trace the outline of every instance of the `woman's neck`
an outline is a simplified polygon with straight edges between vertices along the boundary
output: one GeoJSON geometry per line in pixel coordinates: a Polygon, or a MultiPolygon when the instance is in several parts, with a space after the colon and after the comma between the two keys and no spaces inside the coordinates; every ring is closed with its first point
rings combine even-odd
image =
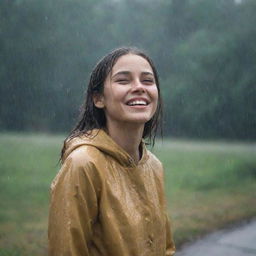
{"type": "Polygon", "coordinates": [[[142,139],[144,127],[144,125],[129,125],[131,124],[122,125],[122,127],[121,128],[119,124],[111,123],[107,125],[107,131],[110,137],[120,146],[134,159],[135,163],[138,163],[140,159],[140,152],[139,147],[142,139]]]}

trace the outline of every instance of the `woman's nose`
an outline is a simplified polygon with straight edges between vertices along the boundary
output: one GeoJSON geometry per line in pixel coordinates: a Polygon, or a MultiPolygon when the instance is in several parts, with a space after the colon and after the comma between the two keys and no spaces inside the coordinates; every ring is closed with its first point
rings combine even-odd
{"type": "Polygon", "coordinates": [[[133,91],[139,91],[144,92],[145,91],[144,86],[141,82],[140,80],[135,80],[132,86],[133,91]]]}

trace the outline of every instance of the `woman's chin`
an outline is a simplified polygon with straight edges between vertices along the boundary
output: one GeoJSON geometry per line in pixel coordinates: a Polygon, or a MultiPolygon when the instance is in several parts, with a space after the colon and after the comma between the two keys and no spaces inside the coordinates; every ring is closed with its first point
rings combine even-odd
{"type": "Polygon", "coordinates": [[[140,124],[144,124],[146,123],[152,118],[151,115],[147,116],[143,115],[135,115],[131,116],[126,120],[128,124],[129,123],[140,124]]]}

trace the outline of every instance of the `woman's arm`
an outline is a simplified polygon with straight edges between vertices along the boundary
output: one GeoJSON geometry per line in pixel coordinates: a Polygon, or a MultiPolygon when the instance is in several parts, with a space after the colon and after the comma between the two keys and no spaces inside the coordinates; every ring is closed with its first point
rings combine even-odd
{"type": "Polygon", "coordinates": [[[175,247],[174,242],[172,236],[171,230],[170,223],[168,216],[166,214],[166,256],[170,256],[174,255],[176,250],[175,247]]]}
{"type": "Polygon", "coordinates": [[[98,203],[95,185],[95,178],[90,177],[94,170],[92,164],[85,165],[80,163],[81,161],[71,157],[64,162],[59,174],[53,184],[51,195],[51,200],[49,216],[48,236],[49,242],[49,256],[57,256],[61,255],[78,256],[78,255],[89,256],[89,248],[88,246],[92,237],[92,227],[98,215],[98,203]]]}

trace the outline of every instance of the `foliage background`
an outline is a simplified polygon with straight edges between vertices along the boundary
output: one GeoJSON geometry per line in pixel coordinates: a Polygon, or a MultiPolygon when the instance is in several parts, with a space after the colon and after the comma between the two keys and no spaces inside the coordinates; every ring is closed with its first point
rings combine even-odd
{"type": "Polygon", "coordinates": [[[66,132],[74,126],[78,112],[78,107],[83,101],[83,95],[90,72],[98,59],[112,49],[124,45],[134,45],[146,50],[156,63],[160,74],[162,90],[165,101],[165,135],[200,138],[215,138],[255,140],[256,116],[254,112],[256,105],[256,1],[252,0],[235,1],[231,0],[72,0],[1,0],[0,5],[0,96],[0,131],[20,131],[66,132]]]}

